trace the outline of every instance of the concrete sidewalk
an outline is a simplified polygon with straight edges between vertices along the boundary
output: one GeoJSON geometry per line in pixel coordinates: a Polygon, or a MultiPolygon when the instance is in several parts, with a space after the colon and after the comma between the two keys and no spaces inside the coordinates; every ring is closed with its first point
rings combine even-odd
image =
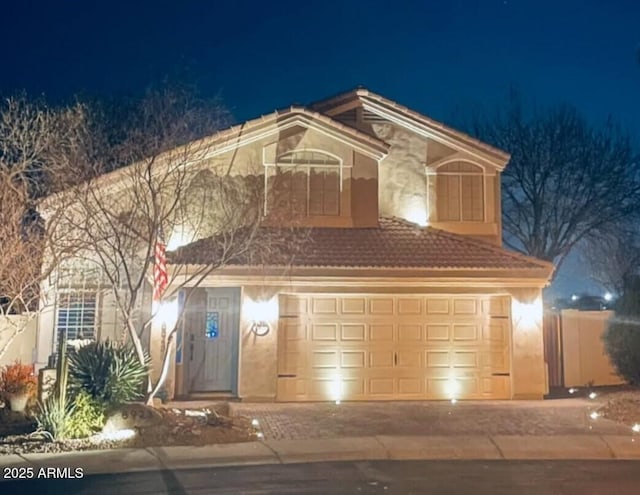
{"type": "Polygon", "coordinates": [[[0,456],[0,467],[56,467],[83,468],[85,475],[168,469],[181,469],[236,465],[275,464],[348,460],[502,460],[529,459],[533,460],[568,459],[598,460],[611,459],[640,460],[640,435],[594,435],[530,436],[508,435],[482,436],[377,436],[323,439],[291,440],[274,440],[258,442],[212,445],[200,447],[184,446],[137,449],[118,449],[52,454],[32,454],[0,456]]]}

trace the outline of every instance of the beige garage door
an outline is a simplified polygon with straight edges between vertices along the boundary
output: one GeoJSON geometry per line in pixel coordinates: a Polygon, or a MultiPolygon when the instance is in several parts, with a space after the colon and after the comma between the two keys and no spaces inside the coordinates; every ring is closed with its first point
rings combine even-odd
{"type": "Polygon", "coordinates": [[[278,399],[285,401],[324,400],[426,399],[505,399],[510,397],[510,300],[508,296],[410,296],[388,295],[310,295],[282,295],[280,301],[278,357],[278,399]]]}

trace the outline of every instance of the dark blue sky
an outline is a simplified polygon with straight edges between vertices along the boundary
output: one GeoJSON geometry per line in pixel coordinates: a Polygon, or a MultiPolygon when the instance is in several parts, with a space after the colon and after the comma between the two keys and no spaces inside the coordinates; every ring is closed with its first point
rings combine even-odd
{"type": "Polygon", "coordinates": [[[247,2],[132,0],[125,2],[23,1],[4,6],[0,43],[3,48],[0,69],[0,91],[22,89],[59,99],[79,91],[100,92],[135,91],[176,68],[188,66],[207,93],[221,93],[237,118],[241,120],[295,102],[306,102],[362,84],[436,118],[447,120],[455,111],[473,103],[500,100],[512,83],[538,102],[570,101],[596,120],[611,115],[640,133],[640,68],[634,58],[640,42],[640,2],[632,0],[452,0],[411,2],[401,1],[289,1],[247,2]]]}
{"type": "Polygon", "coordinates": [[[502,100],[511,84],[517,86],[526,97],[539,103],[568,102],[578,107],[593,121],[603,121],[609,114],[640,137],[640,68],[635,53],[640,44],[640,0],[551,0],[331,1],[194,1],[130,0],[126,2],[28,1],[4,2],[0,32],[0,92],[7,93],[22,89],[58,100],[78,92],[99,93],[135,92],[165,75],[187,66],[206,94],[220,93],[238,121],[293,103],[305,103],[361,84],[437,119],[448,120],[475,104],[492,105],[502,100]]]}

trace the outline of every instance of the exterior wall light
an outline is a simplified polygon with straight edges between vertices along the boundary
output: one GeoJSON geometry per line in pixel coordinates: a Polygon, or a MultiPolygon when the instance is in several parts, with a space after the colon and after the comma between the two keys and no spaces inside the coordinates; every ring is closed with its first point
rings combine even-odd
{"type": "Polygon", "coordinates": [[[265,336],[269,333],[270,329],[270,325],[265,321],[254,321],[249,330],[257,336],[265,336]]]}
{"type": "Polygon", "coordinates": [[[278,305],[277,298],[273,298],[266,300],[248,300],[245,304],[245,310],[248,320],[253,321],[249,330],[257,336],[265,336],[271,331],[271,323],[277,319],[278,315],[278,305]]]}
{"type": "Polygon", "coordinates": [[[405,208],[404,207],[403,217],[408,221],[423,227],[428,225],[428,219],[427,210],[424,204],[424,200],[422,198],[418,199],[414,198],[408,202],[405,208]]]}
{"type": "Polygon", "coordinates": [[[543,314],[543,306],[541,298],[537,298],[532,302],[523,302],[515,300],[512,307],[514,322],[524,329],[533,329],[542,324],[543,314]]]}
{"type": "Polygon", "coordinates": [[[174,327],[178,319],[178,302],[177,298],[167,301],[153,302],[152,308],[153,318],[155,323],[166,328],[171,329],[174,327]]]}

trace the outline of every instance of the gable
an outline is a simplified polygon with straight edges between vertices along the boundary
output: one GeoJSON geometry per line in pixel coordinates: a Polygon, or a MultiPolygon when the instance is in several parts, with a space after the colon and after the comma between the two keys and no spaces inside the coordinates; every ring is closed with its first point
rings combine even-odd
{"type": "Polygon", "coordinates": [[[365,89],[358,89],[329,99],[314,103],[312,108],[321,112],[344,124],[383,139],[379,132],[372,132],[372,127],[387,124],[396,125],[429,141],[431,150],[429,163],[456,153],[494,168],[499,171],[503,170],[509,159],[508,154],[459,131],[365,89]]]}
{"type": "MultiPolygon", "coordinates": [[[[387,153],[388,145],[375,137],[343,124],[317,112],[301,107],[290,107],[243,123],[221,131],[215,134],[187,144],[154,157],[150,157],[157,165],[158,174],[162,173],[162,167],[173,166],[172,157],[181,156],[185,163],[184,157],[191,153],[188,162],[189,166],[204,167],[220,165],[235,166],[234,173],[239,175],[255,173],[254,165],[262,166],[272,148],[276,154],[287,151],[303,141],[302,135],[308,140],[313,136],[313,140],[321,146],[340,147],[376,160],[382,159],[387,153]],[[280,141],[281,137],[289,144],[283,147],[280,141]]],[[[125,187],[128,179],[127,171],[136,165],[143,164],[144,161],[124,167],[103,175],[93,183],[107,191],[125,187]]],[[[67,193],[62,192],[44,198],[39,205],[40,212],[46,214],[48,206],[67,193]]]]}

